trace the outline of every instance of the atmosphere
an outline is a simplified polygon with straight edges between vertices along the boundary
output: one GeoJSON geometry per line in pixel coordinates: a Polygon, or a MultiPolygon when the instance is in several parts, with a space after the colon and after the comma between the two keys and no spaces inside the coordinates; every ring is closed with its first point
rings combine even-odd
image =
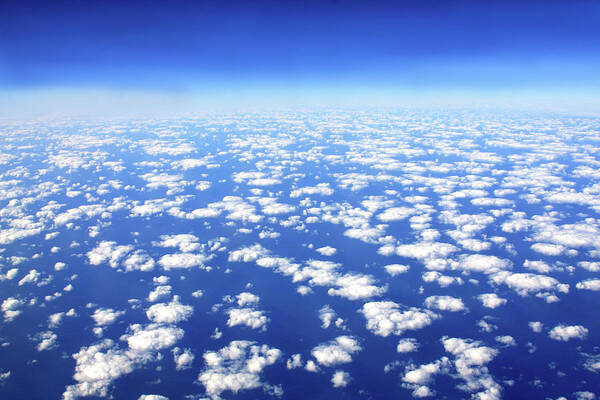
{"type": "Polygon", "coordinates": [[[149,91],[155,94],[261,99],[304,99],[310,102],[339,97],[340,92],[349,92],[367,101],[413,94],[466,93],[488,96],[533,90],[547,97],[570,89],[585,96],[599,91],[597,72],[600,68],[600,3],[593,1],[556,2],[548,1],[513,2],[509,1],[425,1],[367,2],[340,0],[327,2],[311,1],[195,1],[183,2],[151,1],[113,2],[109,1],[3,2],[0,9],[0,86],[7,94],[40,90],[71,91],[149,91]]]}

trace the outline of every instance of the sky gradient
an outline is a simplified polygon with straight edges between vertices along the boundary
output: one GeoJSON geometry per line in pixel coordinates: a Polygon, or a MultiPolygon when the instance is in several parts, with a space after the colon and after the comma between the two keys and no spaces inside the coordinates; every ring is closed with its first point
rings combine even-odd
{"type": "Polygon", "coordinates": [[[194,1],[183,2],[149,1],[113,2],[109,1],[3,2],[0,9],[0,90],[15,98],[26,93],[61,92],[63,97],[74,92],[101,93],[114,92],[125,96],[151,92],[155,96],[191,96],[217,99],[226,102],[233,98],[348,98],[347,93],[374,98],[421,96],[425,93],[452,96],[457,93],[485,94],[537,93],[541,96],[587,98],[599,91],[600,47],[600,1],[532,1],[528,2],[496,1],[423,1],[367,2],[341,0],[337,1],[194,1]]]}

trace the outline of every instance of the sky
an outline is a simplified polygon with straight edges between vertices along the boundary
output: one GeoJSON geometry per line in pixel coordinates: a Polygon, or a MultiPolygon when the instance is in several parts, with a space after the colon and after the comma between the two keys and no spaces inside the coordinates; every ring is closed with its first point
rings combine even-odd
{"type": "Polygon", "coordinates": [[[178,107],[192,99],[225,103],[250,100],[329,99],[333,102],[372,101],[392,104],[397,99],[427,102],[440,98],[471,99],[494,96],[508,102],[515,100],[537,101],[568,98],[590,103],[600,88],[597,71],[600,66],[600,3],[596,1],[394,1],[227,1],[113,1],[2,2],[0,10],[0,89],[5,95],[4,106],[11,105],[11,111],[31,101],[37,104],[101,103],[141,101],[141,107],[152,107],[149,98],[178,107]]]}

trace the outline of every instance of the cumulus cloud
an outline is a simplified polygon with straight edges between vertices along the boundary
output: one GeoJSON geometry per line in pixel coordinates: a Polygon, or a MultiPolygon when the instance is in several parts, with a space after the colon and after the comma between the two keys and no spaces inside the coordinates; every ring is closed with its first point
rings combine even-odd
{"type": "Polygon", "coordinates": [[[466,310],[465,306],[461,299],[450,296],[430,296],[425,299],[424,303],[427,308],[440,310],[445,311],[457,312],[466,310]]]}
{"type": "Polygon", "coordinates": [[[170,303],[158,303],[153,305],[146,310],[146,315],[149,320],[156,323],[168,324],[172,324],[189,319],[193,313],[193,307],[188,305],[179,304],[179,299],[176,295],[170,303]]]}
{"type": "Polygon", "coordinates": [[[348,363],[352,361],[352,355],[362,349],[357,340],[350,336],[340,336],[331,341],[317,346],[311,351],[312,355],[320,365],[327,366],[327,367],[344,363],[348,363]]]}
{"type": "Polygon", "coordinates": [[[162,256],[158,262],[165,270],[178,269],[187,269],[192,268],[197,266],[204,267],[204,263],[210,260],[212,257],[203,254],[181,253],[175,253],[173,254],[169,254],[162,256]]]}
{"type": "Polygon", "coordinates": [[[503,305],[507,303],[507,299],[499,297],[497,294],[493,293],[487,293],[477,296],[477,297],[481,302],[483,306],[489,308],[494,309],[503,305]]]}
{"type": "Polygon", "coordinates": [[[257,310],[250,308],[233,308],[226,311],[228,317],[227,326],[232,327],[240,325],[246,326],[253,329],[259,329],[266,330],[266,326],[270,319],[265,315],[263,311],[257,310]]]}
{"type": "Polygon", "coordinates": [[[211,399],[218,400],[223,392],[230,391],[235,394],[242,390],[253,389],[266,386],[260,379],[261,372],[267,367],[276,363],[282,355],[281,350],[264,345],[258,345],[250,341],[233,341],[227,346],[222,348],[218,351],[209,351],[203,354],[205,369],[199,374],[198,381],[204,386],[206,393],[211,399]]]}
{"type": "Polygon", "coordinates": [[[113,324],[120,317],[126,313],[123,311],[117,311],[113,309],[109,308],[101,308],[96,310],[92,316],[97,326],[105,326],[113,324]]]}
{"type": "Polygon", "coordinates": [[[561,324],[556,326],[549,331],[548,336],[553,339],[559,341],[568,341],[572,339],[584,339],[587,337],[589,330],[581,325],[565,325],[561,324]]]}
{"type": "Polygon", "coordinates": [[[436,319],[440,316],[426,309],[400,307],[400,305],[390,301],[383,301],[381,302],[369,302],[365,303],[360,311],[365,317],[367,321],[367,329],[378,335],[386,337],[392,334],[397,335],[401,335],[408,330],[417,330],[425,327],[431,324],[436,319]]]}
{"type": "Polygon", "coordinates": [[[524,296],[538,292],[547,291],[551,291],[564,293],[568,293],[570,285],[561,283],[554,278],[544,275],[539,275],[528,273],[512,273],[508,271],[502,271],[495,274],[490,277],[490,282],[497,285],[504,284],[516,291],[519,295],[524,296]]]}
{"type": "Polygon", "coordinates": [[[331,381],[333,385],[334,388],[338,388],[345,387],[350,383],[351,378],[349,373],[344,371],[338,370],[333,375],[331,381]]]}

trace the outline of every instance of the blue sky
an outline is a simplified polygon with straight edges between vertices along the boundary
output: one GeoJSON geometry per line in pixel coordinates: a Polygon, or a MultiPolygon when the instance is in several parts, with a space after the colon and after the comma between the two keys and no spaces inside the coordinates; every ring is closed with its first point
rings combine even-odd
{"type": "Polygon", "coordinates": [[[582,97],[598,92],[597,71],[600,66],[600,3],[592,1],[486,1],[429,1],[365,2],[340,0],[336,1],[219,1],[173,2],[161,1],[99,2],[93,1],[25,2],[3,2],[0,9],[0,88],[11,95],[51,90],[66,93],[85,91],[127,93],[151,92],[155,95],[219,97],[227,101],[233,98],[273,95],[278,98],[300,96],[315,98],[347,93],[385,97],[420,95],[424,93],[469,93],[478,95],[534,92],[563,98],[565,93],[582,97]]]}

